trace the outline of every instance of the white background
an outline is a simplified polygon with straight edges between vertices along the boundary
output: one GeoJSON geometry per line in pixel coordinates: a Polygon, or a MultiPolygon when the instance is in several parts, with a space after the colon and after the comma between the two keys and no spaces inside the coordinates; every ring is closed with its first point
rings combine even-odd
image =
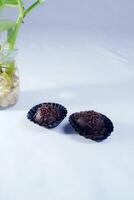
{"type": "MultiPolygon", "coordinates": [[[[0,111],[0,199],[3,200],[70,200],[74,199],[81,200],[119,200],[134,199],[134,193],[133,189],[134,179],[134,98],[133,90],[134,82],[134,41],[133,37],[134,33],[133,21],[134,17],[134,4],[132,0],[85,0],[81,1],[50,0],[45,3],[43,7],[38,8],[29,15],[21,29],[17,45],[19,51],[17,59],[21,82],[21,92],[19,102],[15,107],[5,110],[0,111]],[[101,143],[97,143],[85,139],[74,133],[68,124],[68,116],[60,126],[52,130],[47,130],[29,122],[25,117],[29,109],[36,104],[47,101],[60,103],[68,108],[68,115],[77,111],[93,109],[106,115],[112,119],[115,127],[113,134],[108,139],[101,143]]],[[[13,11],[6,10],[3,16],[14,18],[13,11]]]]}

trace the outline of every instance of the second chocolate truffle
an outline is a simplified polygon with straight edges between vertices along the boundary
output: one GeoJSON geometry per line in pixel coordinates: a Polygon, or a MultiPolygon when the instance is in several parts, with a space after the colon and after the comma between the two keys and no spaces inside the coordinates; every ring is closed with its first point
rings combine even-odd
{"type": "Polygon", "coordinates": [[[93,111],[85,111],[81,112],[73,113],[69,118],[69,120],[71,124],[75,130],[76,131],[81,135],[85,137],[86,138],[91,139],[97,141],[101,141],[105,139],[110,135],[113,130],[113,124],[111,120],[104,115],[100,113],[93,111]]]}

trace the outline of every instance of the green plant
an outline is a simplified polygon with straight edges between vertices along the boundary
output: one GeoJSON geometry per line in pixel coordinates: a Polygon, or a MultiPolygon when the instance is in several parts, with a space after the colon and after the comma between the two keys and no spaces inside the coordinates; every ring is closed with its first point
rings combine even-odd
{"type": "Polygon", "coordinates": [[[11,60],[7,58],[10,57],[10,52],[12,52],[14,50],[16,41],[21,24],[24,22],[24,18],[36,7],[44,2],[44,0],[36,0],[27,8],[25,8],[25,4],[24,4],[23,0],[0,0],[0,10],[2,10],[6,7],[17,8],[19,13],[17,18],[16,21],[13,21],[9,19],[1,19],[0,22],[0,35],[2,31],[6,33],[6,39],[4,39],[0,45],[0,89],[1,91],[3,87],[3,91],[8,88],[12,88],[13,84],[13,80],[15,69],[15,64],[14,60],[11,60]]]}
{"type": "Polygon", "coordinates": [[[25,8],[25,5],[23,1],[21,0],[0,0],[0,9],[4,9],[6,7],[14,7],[18,9],[19,13],[18,17],[16,21],[13,21],[8,19],[0,20],[0,32],[7,32],[7,40],[2,43],[1,46],[0,50],[3,50],[5,47],[5,45],[8,45],[8,49],[13,51],[15,44],[19,29],[24,20],[24,19],[27,15],[28,14],[36,7],[44,2],[44,0],[37,0],[31,5],[27,8],[25,8]]]}

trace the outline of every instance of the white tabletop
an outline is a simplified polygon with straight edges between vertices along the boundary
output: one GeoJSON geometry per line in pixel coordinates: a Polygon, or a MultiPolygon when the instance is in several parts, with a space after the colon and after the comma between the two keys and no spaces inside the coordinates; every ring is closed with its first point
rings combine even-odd
{"type": "Polygon", "coordinates": [[[102,35],[99,32],[96,36],[80,33],[76,30],[77,34],[67,32],[64,34],[47,33],[43,35],[38,35],[22,34],[18,42],[19,54],[17,58],[21,81],[21,91],[19,101],[16,106],[9,109],[0,111],[0,200],[70,200],[74,199],[79,200],[127,200],[134,200],[134,194],[133,188],[134,180],[134,95],[133,90],[134,82],[133,53],[132,42],[126,40],[126,36],[120,38],[120,36],[102,35]],[[115,129],[111,136],[105,141],[98,143],[85,139],[74,132],[68,125],[68,118],[71,113],[84,110],[94,110],[102,113],[108,116],[114,122],[115,129]],[[26,117],[28,110],[33,106],[42,102],[56,102],[65,106],[68,110],[68,116],[57,128],[50,130],[40,127],[28,121],[26,117]]]}

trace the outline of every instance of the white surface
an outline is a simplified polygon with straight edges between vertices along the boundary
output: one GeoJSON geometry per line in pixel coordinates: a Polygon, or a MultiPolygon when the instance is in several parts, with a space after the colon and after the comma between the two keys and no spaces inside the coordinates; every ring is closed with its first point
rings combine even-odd
{"type": "Polygon", "coordinates": [[[21,93],[19,103],[14,107],[0,112],[0,120],[1,124],[0,131],[0,199],[3,200],[15,200],[44,199],[51,200],[55,199],[62,200],[74,199],[83,200],[116,199],[132,200],[134,197],[133,187],[134,179],[134,161],[133,157],[134,151],[134,124],[133,120],[134,116],[134,97],[133,93],[134,75],[133,66],[129,61],[124,59],[108,50],[105,46],[108,42],[103,45],[103,40],[97,40],[90,35],[63,35],[55,38],[53,33],[48,35],[40,36],[40,39],[35,36],[27,35],[22,35],[23,43],[19,40],[19,45],[21,45],[21,52],[18,57],[18,65],[20,69],[21,79],[21,93]],[[64,130],[68,120],[68,116],[58,128],[51,130],[44,129],[30,122],[26,119],[26,115],[31,106],[44,101],[59,102],[67,107],[69,114],[76,111],[88,109],[93,109],[103,113],[110,117],[114,122],[115,130],[110,138],[101,143],[96,143],[85,139],[73,133],[67,134],[64,130]],[[25,52],[25,47],[28,41],[30,44],[25,52]],[[32,41],[36,41],[36,45],[32,44],[32,41]]]}
{"type": "Polygon", "coordinates": [[[39,14],[34,16],[36,12],[28,18],[30,21],[34,17],[33,23],[31,26],[27,20],[18,41],[19,54],[17,59],[21,78],[21,93],[19,102],[16,106],[7,110],[0,111],[0,200],[71,200],[75,199],[80,200],[127,200],[134,200],[134,194],[133,188],[134,180],[134,96],[133,92],[134,78],[134,52],[133,27],[131,27],[133,17],[132,13],[133,1],[107,1],[103,0],[101,4],[96,0],[90,5],[91,1],[84,0],[82,5],[67,1],[65,5],[59,0],[54,2],[50,0],[46,5],[46,15],[44,7],[44,21],[39,19],[39,14]],[[29,122],[26,118],[26,114],[31,107],[36,104],[49,101],[60,103],[67,107],[69,116],[72,112],[90,109],[93,109],[105,114],[113,120],[115,128],[114,132],[108,139],[101,143],[97,143],[83,138],[67,129],[68,117],[64,121],[58,128],[51,130],[47,130],[29,122]],[[34,25],[39,22],[39,26],[34,25]],[[67,15],[69,9],[70,14],[67,15]],[[29,32],[33,32],[32,36],[29,32]]]}

